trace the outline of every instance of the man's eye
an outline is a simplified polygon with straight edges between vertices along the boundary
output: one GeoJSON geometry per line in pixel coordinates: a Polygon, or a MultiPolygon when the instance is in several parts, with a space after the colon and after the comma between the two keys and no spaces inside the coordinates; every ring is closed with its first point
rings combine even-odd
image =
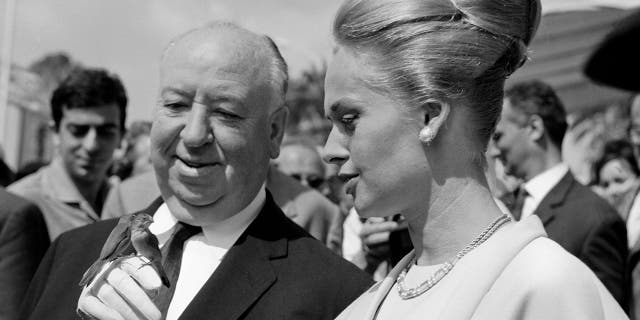
{"type": "Polygon", "coordinates": [[[67,129],[73,136],[78,137],[82,137],[86,135],[90,128],[89,126],[81,125],[69,125],[68,124],[67,129]]]}
{"type": "Polygon", "coordinates": [[[164,107],[171,110],[176,111],[182,110],[188,108],[188,106],[186,103],[176,102],[169,102],[163,104],[164,107]]]}
{"type": "Polygon", "coordinates": [[[502,134],[497,132],[493,134],[492,139],[495,142],[499,141],[502,135],[502,134]]]}
{"type": "Polygon", "coordinates": [[[217,110],[216,113],[217,114],[223,118],[227,119],[228,120],[239,120],[243,118],[238,115],[227,111],[220,110],[217,110]]]}
{"type": "Polygon", "coordinates": [[[100,127],[97,129],[97,133],[99,136],[106,137],[110,137],[114,136],[118,134],[119,129],[115,127],[100,127]]]}

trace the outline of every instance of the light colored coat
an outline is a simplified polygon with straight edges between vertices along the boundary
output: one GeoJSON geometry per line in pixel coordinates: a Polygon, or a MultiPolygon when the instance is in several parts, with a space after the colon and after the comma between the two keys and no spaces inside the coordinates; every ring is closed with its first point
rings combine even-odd
{"type": "MultiPolygon", "coordinates": [[[[394,305],[384,305],[385,310],[391,309],[395,319],[437,319],[441,320],[492,319],[509,319],[538,320],[571,319],[592,320],[628,319],[618,304],[589,268],[554,242],[548,239],[539,218],[534,215],[515,223],[506,224],[484,243],[470,252],[435,286],[420,296],[394,305]],[[417,305],[414,299],[420,299],[417,305]]],[[[375,319],[387,295],[398,295],[395,283],[397,276],[413,258],[413,251],[400,262],[384,280],[373,286],[346,309],[337,319],[341,320],[362,319],[375,319]]]]}

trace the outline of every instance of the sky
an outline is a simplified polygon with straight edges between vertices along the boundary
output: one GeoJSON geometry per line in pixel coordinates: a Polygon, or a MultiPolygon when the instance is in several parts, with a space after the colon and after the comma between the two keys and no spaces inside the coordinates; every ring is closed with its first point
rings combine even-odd
{"type": "MultiPolygon", "coordinates": [[[[85,66],[105,68],[119,75],[127,88],[129,97],[129,120],[151,119],[151,112],[155,102],[158,83],[159,55],[170,39],[188,30],[216,19],[231,20],[251,30],[271,36],[280,47],[294,77],[302,71],[314,65],[318,66],[328,59],[332,45],[329,25],[342,0],[126,0],[16,0],[16,10],[12,54],[13,63],[22,66],[27,66],[46,54],[63,51],[85,66]]],[[[543,0],[544,12],[609,5],[626,8],[639,5],[640,0],[543,0]]],[[[0,0],[0,31],[4,31],[5,6],[8,0],[0,0]]]]}

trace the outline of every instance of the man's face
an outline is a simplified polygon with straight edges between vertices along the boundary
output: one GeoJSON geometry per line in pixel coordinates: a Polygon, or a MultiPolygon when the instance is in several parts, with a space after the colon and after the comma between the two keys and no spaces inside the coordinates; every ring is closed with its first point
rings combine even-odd
{"type": "Polygon", "coordinates": [[[111,164],[114,151],[119,145],[121,137],[120,110],[115,103],[101,106],[89,108],[82,108],[64,109],[57,133],[58,151],[62,159],[67,172],[74,181],[85,183],[100,183],[105,179],[107,170],[111,164]]]}
{"type": "Polygon", "coordinates": [[[193,37],[181,40],[169,50],[163,59],[160,96],[151,132],[151,157],[162,195],[174,215],[181,221],[201,226],[224,220],[237,213],[249,204],[265,181],[269,159],[277,157],[286,115],[283,109],[271,108],[273,90],[264,71],[266,63],[234,46],[234,40],[222,35],[215,35],[215,39],[193,37]]]}
{"type": "Polygon", "coordinates": [[[527,179],[526,164],[528,157],[529,136],[526,127],[521,120],[523,115],[516,110],[514,110],[509,101],[505,98],[500,121],[497,125],[493,138],[493,150],[492,155],[502,162],[504,169],[504,173],[508,175],[523,179],[527,179]]]}
{"type": "Polygon", "coordinates": [[[296,145],[290,145],[282,148],[280,155],[277,160],[278,169],[284,173],[296,179],[306,186],[320,190],[324,183],[324,166],[318,152],[307,147],[296,145]]]}

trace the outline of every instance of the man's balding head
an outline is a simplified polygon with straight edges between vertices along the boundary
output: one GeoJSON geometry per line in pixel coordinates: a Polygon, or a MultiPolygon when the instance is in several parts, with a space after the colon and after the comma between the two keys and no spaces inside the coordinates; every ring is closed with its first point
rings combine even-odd
{"type": "Polygon", "coordinates": [[[229,23],[216,23],[186,33],[172,41],[165,51],[162,58],[159,100],[151,132],[151,158],[163,198],[175,216],[181,221],[200,226],[217,223],[238,213],[254,199],[265,182],[270,160],[278,156],[287,116],[284,100],[287,79],[286,66],[276,47],[268,37],[256,34],[229,23]]]}
{"type": "Polygon", "coordinates": [[[288,67],[274,41],[268,36],[255,33],[230,22],[214,22],[205,26],[191,30],[173,39],[167,46],[162,55],[161,78],[166,64],[171,63],[172,59],[188,57],[195,58],[205,58],[213,52],[218,52],[217,59],[221,53],[229,56],[228,69],[233,72],[243,71],[252,73],[254,79],[264,79],[268,81],[272,90],[272,108],[284,105],[285,96],[288,88],[288,67]],[[262,66],[260,69],[255,66],[262,66]]]}

